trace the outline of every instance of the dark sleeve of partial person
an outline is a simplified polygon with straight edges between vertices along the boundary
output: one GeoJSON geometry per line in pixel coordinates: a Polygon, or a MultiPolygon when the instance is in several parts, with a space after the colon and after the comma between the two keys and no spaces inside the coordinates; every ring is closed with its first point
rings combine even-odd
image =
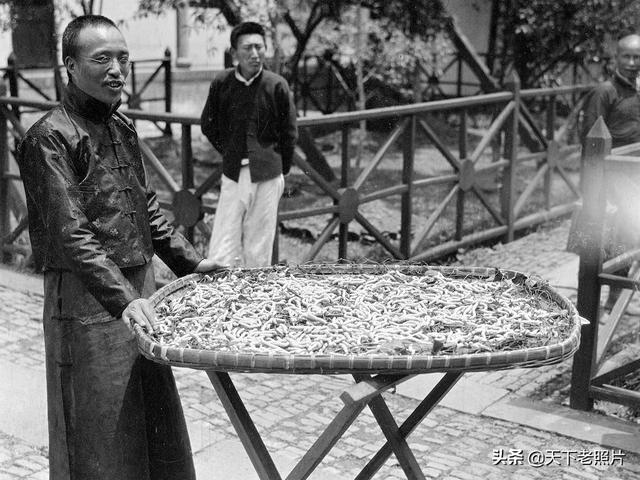
{"type": "Polygon", "coordinates": [[[119,267],[108,257],[101,244],[95,237],[89,227],[89,222],[80,207],[80,191],[70,161],[70,154],[57,136],[49,134],[45,136],[28,137],[21,143],[17,156],[26,192],[39,214],[44,224],[49,244],[55,245],[57,254],[61,255],[65,265],[81,279],[100,304],[114,317],[119,317],[128,304],[139,297],[135,289],[123,275],[119,267]]]}
{"type": "Polygon", "coordinates": [[[608,88],[604,83],[597,86],[588,94],[583,111],[583,120],[580,138],[582,144],[584,144],[587,135],[599,117],[602,116],[606,124],[608,120],[609,109],[615,100],[616,93],[614,87],[608,88]]]}
{"type": "Polygon", "coordinates": [[[173,272],[178,276],[183,276],[193,272],[198,264],[203,258],[186,238],[174,229],[161,211],[156,193],[148,185],[146,186],[148,214],[154,251],[173,272]]]}
{"type": "Polygon", "coordinates": [[[218,82],[214,81],[210,84],[209,93],[201,115],[201,131],[207,138],[220,154],[224,154],[224,148],[220,134],[220,121],[218,107],[218,82]]]}
{"type": "Polygon", "coordinates": [[[295,146],[297,141],[297,111],[292,93],[285,82],[275,91],[278,96],[279,118],[279,131],[280,139],[279,146],[282,159],[283,174],[288,174],[291,168],[295,146]]]}

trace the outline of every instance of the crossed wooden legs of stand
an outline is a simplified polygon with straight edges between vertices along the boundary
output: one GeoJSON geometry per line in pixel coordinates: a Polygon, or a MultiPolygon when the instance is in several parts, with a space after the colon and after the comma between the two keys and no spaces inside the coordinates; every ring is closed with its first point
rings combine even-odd
{"type": "MultiPolygon", "coordinates": [[[[425,478],[413,453],[406,442],[407,437],[442,399],[461,377],[462,371],[448,372],[420,403],[399,427],[381,395],[386,390],[412,377],[414,375],[392,374],[382,374],[374,376],[361,374],[353,374],[357,383],[343,392],[340,396],[344,406],[289,474],[285,480],[306,480],[365,408],[369,407],[387,440],[383,447],[372,457],[362,471],[357,475],[356,480],[370,479],[382,466],[393,452],[409,480],[425,478]]],[[[213,371],[206,372],[230,419],[258,475],[261,480],[281,480],[281,476],[276,467],[238,393],[228,373],[213,371]]]]}

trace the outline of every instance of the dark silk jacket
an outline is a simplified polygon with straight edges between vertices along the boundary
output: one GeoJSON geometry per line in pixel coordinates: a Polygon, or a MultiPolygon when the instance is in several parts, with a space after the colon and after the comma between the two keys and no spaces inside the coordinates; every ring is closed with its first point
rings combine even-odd
{"type": "Polygon", "coordinates": [[[633,143],[640,142],[640,97],[634,84],[620,74],[616,72],[610,80],[600,83],[590,92],[585,105],[582,132],[583,143],[589,131],[600,115],[601,115],[611,135],[613,148],[633,143]]]}
{"type": "Polygon", "coordinates": [[[62,104],[50,111],[31,127],[19,146],[17,157],[27,196],[30,236],[36,262],[45,270],[71,271],[79,277],[102,306],[112,315],[118,317],[127,304],[139,296],[120,270],[150,262],[155,252],[178,275],[190,274],[202,258],[184,238],[174,230],[161,212],[155,192],[149,187],[137,141],[137,134],[131,122],[114,108],[97,100],[69,83],[62,104]]]}

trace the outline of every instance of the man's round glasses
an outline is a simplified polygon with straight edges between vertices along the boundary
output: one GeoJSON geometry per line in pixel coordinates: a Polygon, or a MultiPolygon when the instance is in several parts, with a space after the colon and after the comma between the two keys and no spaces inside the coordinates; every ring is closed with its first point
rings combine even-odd
{"type": "Polygon", "coordinates": [[[101,55],[96,57],[81,57],[96,65],[106,68],[110,67],[115,60],[121,68],[128,68],[131,62],[128,55],[124,55],[116,57],[113,57],[105,55],[101,55]]]}

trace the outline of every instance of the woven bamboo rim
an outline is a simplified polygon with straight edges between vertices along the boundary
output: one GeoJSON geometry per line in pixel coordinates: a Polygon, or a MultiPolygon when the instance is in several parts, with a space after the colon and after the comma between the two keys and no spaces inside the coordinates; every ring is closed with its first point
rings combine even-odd
{"type": "MultiPolygon", "coordinates": [[[[488,352],[468,354],[416,355],[388,355],[380,354],[358,355],[332,354],[312,355],[229,352],[164,346],[157,343],[139,325],[135,327],[139,349],[145,357],[159,363],[173,366],[207,370],[265,373],[315,374],[362,373],[424,373],[454,371],[475,371],[538,367],[558,363],[572,356],[578,348],[580,341],[580,330],[582,321],[572,303],[545,282],[516,271],[479,267],[439,267],[415,265],[307,265],[296,267],[270,267],[262,270],[276,271],[285,270],[295,274],[330,274],[339,273],[350,274],[383,273],[392,268],[403,273],[419,275],[437,271],[448,277],[484,279],[491,281],[499,279],[528,280],[534,284],[536,290],[543,291],[560,306],[568,310],[571,322],[570,333],[567,338],[558,343],[546,346],[499,352],[488,352]]],[[[167,297],[175,295],[203,277],[199,274],[192,274],[176,280],[158,290],[149,299],[154,307],[167,297]]],[[[249,273],[258,269],[240,270],[249,273]]]]}

